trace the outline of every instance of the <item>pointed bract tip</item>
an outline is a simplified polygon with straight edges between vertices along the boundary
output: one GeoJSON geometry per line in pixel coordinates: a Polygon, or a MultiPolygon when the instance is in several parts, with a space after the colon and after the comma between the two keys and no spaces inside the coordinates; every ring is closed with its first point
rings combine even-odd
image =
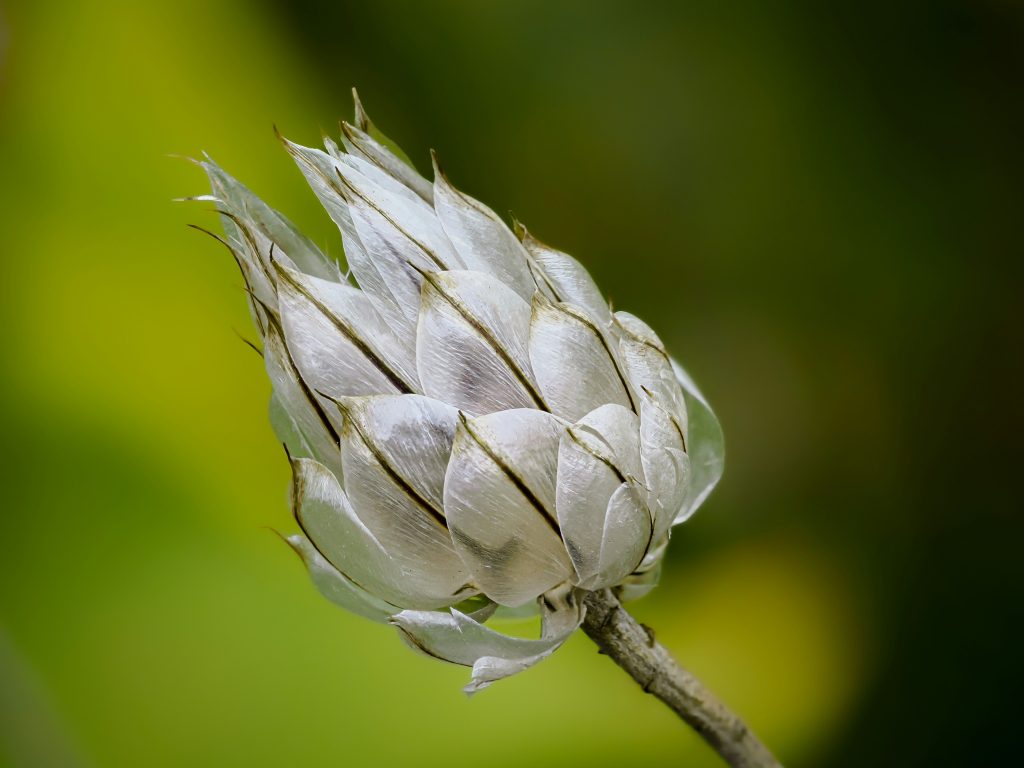
{"type": "Polygon", "coordinates": [[[351,183],[346,179],[341,170],[341,164],[336,162],[334,170],[337,177],[342,185],[334,189],[342,198],[347,203],[353,202],[353,195],[354,189],[351,183]]]}
{"type": "Polygon", "coordinates": [[[355,127],[345,120],[341,118],[338,123],[342,136],[351,141],[354,135],[355,127]]]}
{"type": "Polygon", "coordinates": [[[489,687],[494,681],[492,680],[482,680],[475,677],[468,684],[463,687],[462,691],[470,698],[481,691],[489,687]]]}
{"type": "Polygon", "coordinates": [[[299,538],[296,536],[289,536],[284,534],[272,525],[259,526],[264,530],[269,531],[277,536],[291,547],[297,551],[297,545],[290,540],[293,538],[299,538]]]}
{"type": "Polygon", "coordinates": [[[274,310],[264,301],[247,285],[243,289],[252,301],[262,309],[267,316],[270,322],[270,326],[269,330],[278,336],[283,343],[284,333],[279,323],[278,313],[274,310]]]}
{"type": "Polygon", "coordinates": [[[272,128],[276,138],[285,148],[289,153],[294,155],[296,152],[295,145],[283,135],[276,124],[272,124],[272,128]]]}
{"type": "Polygon", "coordinates": [[[272,526],[261,526],[266,530],[268,530],[280,538],[299,559],[304,564],[306,564],[306,558],[303,545],[303,537],[299,534],[295,534],[287,535],[272,526]]]}
{"type": "Polygon", "coordinates": [[[333,403],[339,412],[345,419],[349,418],[354,406],[354,398],[346,396],[335,397],[319,389],[314,388],[314,392],[321,397],[333,403]]]}
{"type": "Polygon", "coordinates": [[[213,202],[218,203],[220,202],[219,198],[209,193],[194,195],[172,198],[171,202],[213,202]]]}
{"type": "Polygon", "coordinates": [[[354,121],[357,127],[364,132],[368,132],[372,123],[364,107],[358,94],[357,89],[353,86],[352,91],[354,106],[354,121]]]}
{"type": "Polygon", "coordinates": [[[406,260],[405,263],[411,268],[423,277],[426,281],[432,285],[435,285],[438,273],[435,271],[429,270],[419,266],[411,261],[406,260]]]}
{"type": "Polygon", "coordinates": [[[648,492],[651,490],[649,485],[634,475],[626,473],[624,476],[628,484],[635,492],[639,491],[648,492]]]}
{"type": "Polygon", "coordinates": [[[518,218],[513,211],[509,210],[509,215],[512,222],[512,226],[513,232],[519,241],[522,243],[529,234],[526,227],[518,218]]]}
{"type": "Polygon", "coordinates": [[[232,329],[235,334],[244,344],[255,352],[261,358],[265,357],[263,351],[252,341],[243,335],[236,327],[232,329]]]}
{"type": "Polygon", "coordinates": [[[555,305],[542,291],[536,290],[533,295],[531,301],[531,306],[534,310],[554,307],[555,305]]]}
{"type": "Polygon", "coordinates": [[[293,275],[293,271],[279,260],[275,258],[275,245],[272,241],[268,254],[268,259],[276,272],[287,277],[291,277],[293,275]]]}
{"type": "Polygon", "coordinates": [[[439,179],[447,183],[449,182],[440,162],[438,152],[432,148],[430,150],[430,154],[435,181],[439,179]]]}
{"type": "MultiPolygon", "coordinates": [[[[201,167],[203,166],[203,162],[188,155],[177,153],[166,153],[165,156],[172,159],[184,160],[197,166],[201,167]]],[[[206,154],[204,151],[204,157],[206,154]]]]}

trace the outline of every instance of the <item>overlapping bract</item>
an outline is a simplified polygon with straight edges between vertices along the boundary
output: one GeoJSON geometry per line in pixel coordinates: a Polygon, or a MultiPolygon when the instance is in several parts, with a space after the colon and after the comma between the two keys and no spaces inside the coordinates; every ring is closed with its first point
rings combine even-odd
{"type": "Polygon", "coordinates": [[[575,259],[538,241],[517,223],[515,233],[488,208],[452,187],[434,160],[434,183],[423,178],[371,124],[357,101],[356,125],[343,124],[342,146],[327,138],[324,151],[282,140],[343,236],[348,273],[210,159],[202,162],[213,187],[209,196],[222,215],[227,244],[242,271],[273,391],[270,417],[293,462],[293,510],[301,532],[288,538],[326,598],[361,615],[396,625],[408,642],[425,653],[473,667],[471,691],[549,656],[583,620],[578,591],[614,587],[626,599],[653,587],[671,526],[689,517],[714,486],[722,471],[722,438],[717,422],[704,400],[649,327],[629,313],[612,312],[589,275],[575,259]],[[534,604],[542,616],[541,639],[509,638],[483,625],[497,608],[534,604]]]}

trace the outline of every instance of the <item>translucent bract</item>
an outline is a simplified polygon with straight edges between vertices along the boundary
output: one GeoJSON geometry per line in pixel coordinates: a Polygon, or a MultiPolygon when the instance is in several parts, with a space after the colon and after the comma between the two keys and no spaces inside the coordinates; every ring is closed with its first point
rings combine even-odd
{"type": "Polygon", "coordinates": [[[355,125],[344,124],[340,146],[328,138],[323,151],[282,140],[342,235],[348,272],[211,160],[202,161],[213,191],[196,199],[216,202],[228,245],[242,273],[273,391],[270,417],[292,460],[292,508],[300,531],[287,538],[327,599],[360,615],[395,625],[412,646],[430,655],[473,667],[470,692],[529,666],[553,652],[583,621],[579,590],[614,588],[622,599],[639,596],[654,586],[671,527],[691,515],[719,480],[723,463],[722,433],[708,405],[650,327],[628,312],[613,312],[579,261],[538,241],[517,223],[514,231],[487,207],[454,188],[434,161],[434,181],[427,181],[371,124],[357,99],[355,125]],[[507,637],[483,624],[497,611],[528,606],[541,613],[542,635],[536,640],[507,637]]]}

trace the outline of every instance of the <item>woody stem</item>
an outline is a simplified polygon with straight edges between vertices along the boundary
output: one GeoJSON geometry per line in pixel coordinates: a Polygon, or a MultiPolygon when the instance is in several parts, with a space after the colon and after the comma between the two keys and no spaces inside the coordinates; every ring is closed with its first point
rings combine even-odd
{"type": "Polygon", "coordinates": [[[652,633],[636,621],[622,606],[610,591],[588,592],[584,599],[587,610],[582,628],[599,648],[629,674],[647,692],[657,697],[700,734],[732,768],[782,768],[780,764],[740,718],[730,710],[695,677],[680,666],[660,644],[654,641],[652,633]]]}

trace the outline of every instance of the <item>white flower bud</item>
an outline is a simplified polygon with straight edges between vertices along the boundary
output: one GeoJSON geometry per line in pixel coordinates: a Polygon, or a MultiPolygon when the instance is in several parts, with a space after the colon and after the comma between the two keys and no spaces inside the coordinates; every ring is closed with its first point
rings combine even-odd
{"type": "Polygon", "coordinates": [[[349,275],[261,200],[208,159],[202,162],[222,218],[228,244],[242,272],[273,388],[272,421],[293,462],[293,511],[301,532],[288,538],[326,598],[363,616],[395,624],[414,648],[474,669],[470,691],[528,666],[552,653],[583,620],[578,590],[614,588],[622,598],[639,596],[654,585],[671,527],[693,513],[722,475],[722,433],[706,402],[649,327],[629,313],[611,311],[587,271],[574,259],[537,241],[518,222],[514,233],[493,211],[454,188],[434,161],[434,184],[421,177],[370,124],[357,100],[356,126],[343,125],[343,150],[327,139],[325,151],[284,143],[343,236],[349,275]],[[509,638],[482,625],[498,606],[507,609],[532,604],[542,615],[541,639],[509,638]]]}

